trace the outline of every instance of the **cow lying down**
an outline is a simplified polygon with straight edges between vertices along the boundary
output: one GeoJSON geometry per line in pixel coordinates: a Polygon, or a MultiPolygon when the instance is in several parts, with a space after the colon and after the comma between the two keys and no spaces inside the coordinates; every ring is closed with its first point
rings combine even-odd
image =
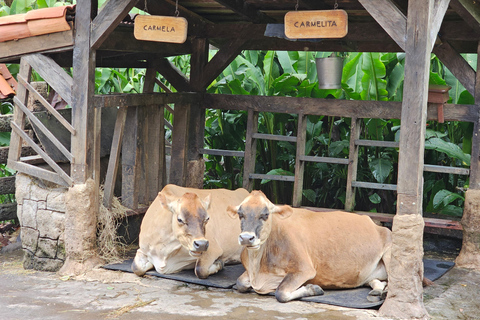
{"type": "Polygon", "coordinates": [[[251,288],[260,294],[267,294],[275,291],[275,295],[278,301],[285,302],[304,297],[324,294],[322,288],[329,289],[351,288],[367,285],[373,287],[368,296],[378,301],[386,288],[391,244],[391,231],[385,227],[377,226],[369,217],[340,211],[324,212],[316,212],[299,208],[293,208],[287,205],[277,206],[270,202],[261,191],[253,191],[239,206],[227,208],[232,216],[238,216],[241,222],[241,232],[238,240],[246,249],[242,252],[241,260],[246,270],[237,280],[237,287],[240,292],[246,292],[251,288]]]}
{"type": "Polygon", "coordinates": [[[206,278],[222,269],[225,263],[240,263],[240,253],[242,249],[237,240],[240,232],[240,224],[238,219],[232,219],[226,210],[229,205],[239,205],[249,193],[244,189],[239,189],[232,191],[224,189],[206,190],[167,185],[158,195],[147,211],[142,222],[139,237],[139,248],[132,264],[132,269],[135,274],[142,276],[149,270],[153,268],[161,274],[175,273],[185,269],[195,268],[195,274],[200,278],[206,278]]]}

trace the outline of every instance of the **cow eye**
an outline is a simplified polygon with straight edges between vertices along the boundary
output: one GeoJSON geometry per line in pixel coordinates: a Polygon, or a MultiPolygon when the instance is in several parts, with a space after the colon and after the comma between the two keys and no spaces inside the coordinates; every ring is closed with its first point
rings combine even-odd
{"type": "Polygon", "coordinates": [[[177,217],[177,221],[178,223],[184,225],[182,224],[186,224],[185,223],[182,219],[177,217]]]}
{"type": "Polygon", "coordinates": [[[260,216],[260,219],[265,221],[268,220],[269,214],[267,213],[263,214],[260,216]]]}
{"type": "Polygon", "coordinates": [[[205,221],[203,222],[206,223],[210,220],[210,217],[206,217],[205,221]]]}
{"type": "Polygon", "coordinates": [[[244,214],[240,212],[237,213],[240,219],[244,219],[244,214]]]}

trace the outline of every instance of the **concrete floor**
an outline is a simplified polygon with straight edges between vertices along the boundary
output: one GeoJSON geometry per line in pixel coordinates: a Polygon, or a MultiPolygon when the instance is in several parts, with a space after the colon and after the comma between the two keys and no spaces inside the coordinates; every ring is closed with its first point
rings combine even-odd
{"type": "MultiPolygon", "coordinates": [[[[132,274],[101,269],[96,269],[83,276],[74,279],[61,277],[54,273],[24,270],[22,264],[23,253],[20,249],[13,252],[0,255],[0,318],[9,320],[22,319],[41,319],[46,320],[69,319],[130,319],[134,320],[145,319],[206,319],[210,320],[223,319],[241,320],[252,319],[346,319],[372,319],[381,320],[376,310],[366,310],[342,308],[316,303],[296,301],[284,304],[278,303],[272,296],[261,296],[254,293],[241,294],[231,289],[216,289],[153,277],[140,278],[132,274]]],[[[425,289],[425,306],[433,319],[480,319],[480,273],[461,269],[454,268],[436,282],[434,286],[425,289]]]]}

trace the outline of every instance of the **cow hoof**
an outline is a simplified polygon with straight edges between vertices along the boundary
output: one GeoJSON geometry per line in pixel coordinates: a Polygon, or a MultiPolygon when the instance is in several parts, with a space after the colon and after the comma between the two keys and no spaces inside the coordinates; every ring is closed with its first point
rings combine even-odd
{"type": "Polygon", "coordinates": [[[315,296],[324,295],[324,291],[320,286],[312,284],[309,284],[305,286],[305,287],[310,294],[311,296],[315,296]]]}
{"type": "Polygon", "coordinates": [[[368,301],[372,302],[376,302],[381,301],[386,299],[387,290],[371,290],[368,295],[367,298],[368,301]]]}

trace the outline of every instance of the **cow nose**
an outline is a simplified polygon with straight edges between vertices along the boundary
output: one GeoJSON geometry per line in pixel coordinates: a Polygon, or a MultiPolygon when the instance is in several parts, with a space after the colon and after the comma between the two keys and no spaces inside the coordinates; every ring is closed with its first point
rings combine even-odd
{"type": "Polygon", "coordinates": [[[241,233],[239,236],[239,241],[240,245],[249,245],[253,243],[255,239],[256,238],[254,234],[248,233],[241,233]]]}
{"type": "Polygon", "coordinates": [[[197,251],[206,251],[208,249],[209,245],[209,244],[208,240],[195,240],[193,243],[194,249],[197,251]]]}

